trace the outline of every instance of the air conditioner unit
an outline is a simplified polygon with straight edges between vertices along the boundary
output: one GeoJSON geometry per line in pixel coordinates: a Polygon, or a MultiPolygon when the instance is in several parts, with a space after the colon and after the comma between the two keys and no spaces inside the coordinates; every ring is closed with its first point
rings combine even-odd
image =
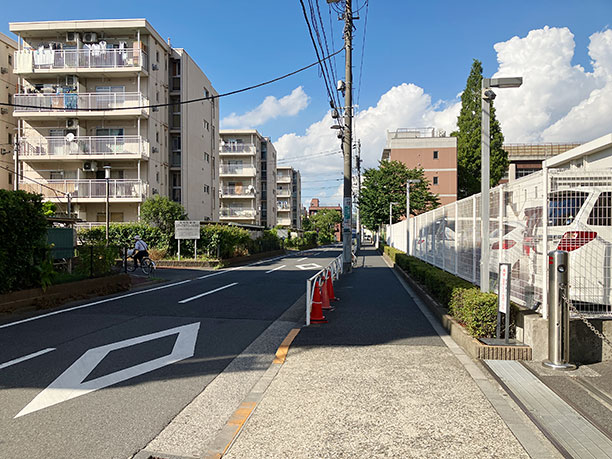
{"type": "Polygon", "coordinates": [[[74,129],[78,128],[79,124],[79,120],[76,118],[68,118],[66,121],[66,128],[69,129],[74,129]]]}
{"type": "Polygon", "coordinates": [[[160,67],[156,64],[152,64],[152,70],[158,70],[159,68],[160,67]]]}
{"type": "Polygon", "coordinates": [[[82,39],[83,43],[95,43],[98,41],[97,38],[97,33],[93,32],[84,32],[83,35],[82,39]]]}
{"type": "Polygon", "coordinates": [[[154,107],[156,106],[152,107],[152,111],[154,112],[158,112],[159,111],[159,107],[154,107]]]}
{"type": "Polygon", "coordinates": [[[152,147],[152,151],[153,153],[157,153],[159,151],[157,147],[152,147]]]}
{"type": "Polygon", "coordinates": [[[87,161],[83,163],[83,171],[97,172],[97,162],[93,161],[87,161]]]}
{"type": "Polygon", "coordinates": [[[78,84],[78,77],[75,75],[66,75],[66,86],[76,88],[78,84]]]}
{"type": "Polygon", "coordinates": [[[9,112],[8,108],[3,108],[5,107],[1,108],[0,109],[0,114],[8,114],[9,112]]]}
{"type": "Polygon", "coordinates": [[[79,33],[77,32],[67,32],[66,35],[66,42],[69,43],[77,43],[79,38],[79,33]]]}
{"type": "Polygon", "coordinates": [[[8,72],[8,68],[4,67],[0,67],[0,74],[7,74],[8,72]]]}

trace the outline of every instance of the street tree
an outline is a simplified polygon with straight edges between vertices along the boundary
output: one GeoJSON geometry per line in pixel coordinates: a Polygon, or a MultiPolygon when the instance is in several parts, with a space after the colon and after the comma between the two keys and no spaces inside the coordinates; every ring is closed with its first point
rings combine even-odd
{"type": "Polygon", "coordinates": [[[174,220],[185,220],[187,217],[185,210],[181,204],[173,201],[166,197],[156,195],[146,200],[141,207],[141,220],[152,226],[160,228],[161,231],[167,234],[174,234],[174,220]]]}
{"type": "Polygon", "coordinates": [[[313,229],[318,233],[319,242],[324,243],[332,242],[336,226],[342,222],[342,216],[339,210],[331,209],[322,209],[309,218],[313,229]]]}
{"type": "MultiPolygon", "coordinates": [[[[481,95],[482,73],[482,63],[475,58],[464,90],[461,97],[462,105],[457,124],[459,129],[450,135],[457,137],[457,163],[458,185],[458,197],[463,198],[471,195],[480,192],[481,182],[481,121],[482,99],[481,95]]],[[[502,147],[504,140],[500,124],[496,118],[494,105],[491,102],[490,113],[490,186],[496,186],[504,175],[508,167],[508,154],[502,147]]]]}
{"type": "Polygon", "coordinates": [[[419,180],[419,182],[411,184],[410,192],[411,214],[416,215],[439,206],[438,196],[430,191],[430,184],[426,177],[422,168],[409,169],[406,165],[398,161],[380,161],[378,168],[365,169],[364,178],[359,201],[359,208],[361,221],[369,230],[377,230],[381,224],[389,223],[389,207],[391,202],[396,202],[392,209],[393,222],[399,221],[401,217],[406,215],[406,188],[407,180],[419,180]]]}

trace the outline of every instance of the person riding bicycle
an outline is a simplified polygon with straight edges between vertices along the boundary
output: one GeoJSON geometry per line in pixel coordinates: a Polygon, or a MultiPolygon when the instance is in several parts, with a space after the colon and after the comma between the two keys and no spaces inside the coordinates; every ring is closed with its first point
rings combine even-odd
{"type": "Polygon", "coordinates": [[[135,242],[133,258],[134,260],[134,265],[135,269],[138,265],[138,261],[142,266],[142,259],[149,256],[148,252],[148,248],[147,244],[143,241],[139,235],[136,235],[134,238],[135,242]]]}

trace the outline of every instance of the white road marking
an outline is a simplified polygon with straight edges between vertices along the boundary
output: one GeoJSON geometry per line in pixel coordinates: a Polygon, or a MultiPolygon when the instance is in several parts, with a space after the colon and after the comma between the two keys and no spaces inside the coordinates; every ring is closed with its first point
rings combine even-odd
{"type": "Polygon", "coordinates": [[[211,274],[206,275],[196,278],[199,279],[205,279],[211,277],[228,273],[232,271],[233,271],[244,268],[242,267],[244,266],[238,266],[240,267],[236,267],[228,269],[211,274]]]}
{"type": "Polygon", "coordinates": [[[302,270],[307,270],[318,269],[322,268],[321,266],[315,263],[311,263],[307,264],[301,265],[296,265],[296,267],[302,270]]]}
{"type": "Polygon", "coordinates": [[[278,267],[265,272],[266,274],[271,273],[275,271],[283,268],[287,266],[286,265],[282,265],[278,267]]]}
{"type": "Polygon", "coordinates": [[[235,282],[234,283],[223,286],[218,288],[189,298],[179,301],[179,303],[183,304],[200,298],[211,294],[220,291],[234,286],[238,284],[239,283],[235,282]]]}
{"type": "Polygon", "coordinates": [[[87,351],[15,416],[16,418],[98,390],[169,365],[193,356],[197,339],[200,323],[194,323],[94,348],[87,351]],[[178,335],[171,354],[121,370],[84,382],[86,378],[111,351],[124,348],[174,334],[178,335]]]}
{"type": "Polygon", "coordinates": [[[85,308],[104,303],[113,301],[137,295],[171,287],[191,282],[191,280],[187,280],[149,289],[134,292],[127,294],[101,300],[70,308],[60,310],[37,316],[6,324],[0,325],[0,329],[5,328],[51,316],[85,308]]]}
{"type": "Polygon", "coordinates": [[[57,348],[48,348],[43,350],[21,357],[13,360],[0,364],[0,369],[6,368],[13,365],[20,363],[55,350],[57,348]]]}
{"type": "Polygon", "coordinates": [[[297,260],[296,261],[300,262],[305,260],[309,257],[305,257],[297,260]]]}

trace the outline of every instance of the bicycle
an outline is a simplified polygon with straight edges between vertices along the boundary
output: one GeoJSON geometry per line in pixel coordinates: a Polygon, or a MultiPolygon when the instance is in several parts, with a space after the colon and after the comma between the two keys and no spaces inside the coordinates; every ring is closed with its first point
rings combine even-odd
{"type": "MultiPolygon", "coordinates": [[[[142,271],[145,275],[150,275],[156,268],[155,262],[148,257],[141,258],[140,266],[142,271]]],[[[126,271],[130,272],[134,272],[136,269],[136,265],[133,256],[133,250],[128,250],[127,257],[125,261],[126,266],[125,267],[126,271]]]]}

